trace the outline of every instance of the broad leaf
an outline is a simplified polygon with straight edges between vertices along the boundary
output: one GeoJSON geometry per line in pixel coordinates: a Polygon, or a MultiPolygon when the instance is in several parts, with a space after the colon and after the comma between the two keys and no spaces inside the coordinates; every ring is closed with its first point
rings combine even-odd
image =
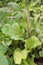
{"type": "Polygon", "coordinates": [[[14,52],[14,58],[15,64],[21,64],[22,58],[24,61],[27,57],[27,53],[28,54],[27,50],[23,49],[25,50],[20,50],[18,47],[14,52]]]}
{"type": "Polygon", "coordinates": [[[43,48],[42,51],[39,52],[40,57],[43,57],[43,48]]]}
{"type": "Polygon", "coordinates": [[[8,5],[9,5],[14,9],[18,11],[19,10],[20,10],[19,4],[12,2],[8,3],[8,5]]]}
{"type": "Polygon", "coordinates": [[[14,60],[15,64],[21,64],[22,57],[21,50],[20,49],[16,49],[14,52],[14,60]]]}
{"type": "Polygon", "coordinates": [[[0,12],[6,12],[8,8],[6,7],[2,7],[4,8],[0,8],[0,12]]]}
{"type": "Polygon", "coordinates": [[[22,57],[22,59],[26,59],[27,57],[27,53],[28,55],[27,49],[26,51],[25,49],[21,51],[22,57]]]}
{"type": "Polygon", "coordinates": [[[10,24],[5,24],[2,29],[2,32],[7,35],[12,39],[19,40],[23,40],[23,32],[22,28],[17,24],[19,23],[14,23],[16,24],[8,25],[10,24]]]}
{"type": "Polygon", "coordinates": [[[6,46],[10,46],[12,44],[12,40],[8,38],[5,39],[5,37],[2,41],[2,43],[6,48],[6,46]]]}
{"type": "Polygon", "coordinates": [[[23,60],[21,64],[22,65],[31,65],[29,63],[24,60],[23,60]]]}
{"type": "Polygon", "coordinates": [[[0,53],[5,54],[7,52],[8,48],[1,43],[0,44],[0,53]]]}
{"type": "Polygon", "coordinates": [[[25,48],[29,49],[36,48],[36,47],[41,45],[42,44],[37,37],[34,36],[30,37],[30,38],[25,40],[25,48]]]}
{"type": "Polygon", "coordinates": [[[0,65],[9,65],[8,61],[6,57],[7,56],[5,56],[1,54],[0,55],[0,65]]]}
{"type": "Polygon", "coordinates": [[[13,57],[9,57],[11,58],[8,58],[9,65],[15,65],[13,61],[13,57]]]}

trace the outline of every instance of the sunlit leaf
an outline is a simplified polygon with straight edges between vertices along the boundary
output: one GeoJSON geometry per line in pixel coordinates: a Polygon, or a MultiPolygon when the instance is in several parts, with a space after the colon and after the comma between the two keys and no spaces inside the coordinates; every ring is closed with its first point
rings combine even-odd
{"type": "Polygon", "coordinates": [[[16,49],[14,52],[14,60],[15,64],[21,64],[22,57],[21,50],[20,49],[16,49]]]}
{"type": "Polygon", "coordinates": [[[2,31],[3,33],[9,36],[10,36],[11,39],[19,40],[23,40],[23,32],[21,28],[18,24],[19,23],[14,23],[16,24],[8,25],[10,24],[5,24],[5,26],[3,26],[2,31]]]}
{"type": "Polygon", "coordinates": [[[25,48],[29,49],[36,48],[36,47],[41,45],[42,44],[37,37],[33,36],[32,37],[26,40],[25,41],[25,48]]]}

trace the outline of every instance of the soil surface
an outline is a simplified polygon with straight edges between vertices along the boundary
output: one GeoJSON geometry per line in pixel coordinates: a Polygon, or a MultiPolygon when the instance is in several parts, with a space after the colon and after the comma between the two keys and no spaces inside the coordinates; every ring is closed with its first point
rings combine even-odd
{"type": "Polygon", "coordinates": [[[43,58],[40,58],[36,59],[35,57],[35,63],[36,61],[37,65],[43,65],[43,58]]]}

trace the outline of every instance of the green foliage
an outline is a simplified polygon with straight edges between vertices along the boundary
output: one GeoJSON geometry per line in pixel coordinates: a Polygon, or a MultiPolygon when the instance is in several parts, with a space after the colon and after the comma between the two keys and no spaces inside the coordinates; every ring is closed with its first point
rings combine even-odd
{"type": "Polygon", "coordinates": [[[0,55],[0,65],[6,65],[4,64],[9,65],[8,61],[6,57],[7,56],[5,56],[1,54],[0,55]]]}
{"type": "Polygon", "coordinates": [[[39,52],[40,57],[43,57],[43,48],[42,51],[39,52]]]}
{"type": "Polygon", "coordinates": [[[5,54],[8,48],[2,44],[0,42],[0,53],[5,54]]]}
{"type": "Polygon", "coordinates": [[[38,38],[37,40],[37,37],[33,36],[32,37],[26,40],[25,41],[25,48],[32,50],[30,49],[35,48],[40,45],[41,45],[41,43],[38,38]]]}
{"type": "Polygon", "coordinates": [[[20,49],[16,49],[14,53],[14,58],[15,64],[21,64],[22,55],[20,49]]]}
{"type": "Polygon", "coordinates": [[[37,65],[34,61],[34,55],[32,55],[32,57],[28,59],[29,61],[28,60],[29,65],[37,65]]]}
{"type": "Polygon", "coordinates": [[[27,57],[28,52],[24,49],[25,50],[20,50],[18,47],[14,52],[14,60],[15,64],[21,64],[22,59],[26,59],[27,57]]]}
{"type": "Polygon", "coordinates": [[[22,61],[21,65],[29,65],[29,63],[24,60],[25,61],[22,61]]]}
{"type": "Polygon", "coordinates": [[[19,23],[15,23],[11,25],[7,24],[5,24],[2,29],[2,32],[7,35],[12,39],[19,40],[23,39],[23,33],[21,32],[23,32],[22,28],[17,24],[19,23]]]}
{"type": "Polygon", "coordinates": [[[43,57],[43,50],[41,51],[39,50],[43,48],[43,5],[41,4],[43,4],[41,0],[1,0],[0,3],[0,65],[17,65],[15,64],[20,65],[38,65],[34,62],[34,58],[37,58],[37,55],[39,57],[43,57]]]}

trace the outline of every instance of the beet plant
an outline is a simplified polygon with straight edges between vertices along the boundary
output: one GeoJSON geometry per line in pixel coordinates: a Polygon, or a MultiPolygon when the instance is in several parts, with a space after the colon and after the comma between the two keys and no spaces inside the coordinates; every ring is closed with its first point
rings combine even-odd
{"type": "Polygon", "coordinates": [[[6,1],[5,2],[7,2],[5,5],[2,3],[5,1],[3,0],[3,2],[1,0],[0,2],[0,6],[1,6],[0,9],[0,65],[37,65],[37,63],[35,61],[36,57],[37,59],[41,57],[43,58],[43,4],[41,0],[28,0],[30,1],[26,0],[20,0],[22,1],[18,0],[15,0],[15,2],[8,1],[10,2],[6,1]],[[2,7],[1,5],[2,4],[2,7]]]}

